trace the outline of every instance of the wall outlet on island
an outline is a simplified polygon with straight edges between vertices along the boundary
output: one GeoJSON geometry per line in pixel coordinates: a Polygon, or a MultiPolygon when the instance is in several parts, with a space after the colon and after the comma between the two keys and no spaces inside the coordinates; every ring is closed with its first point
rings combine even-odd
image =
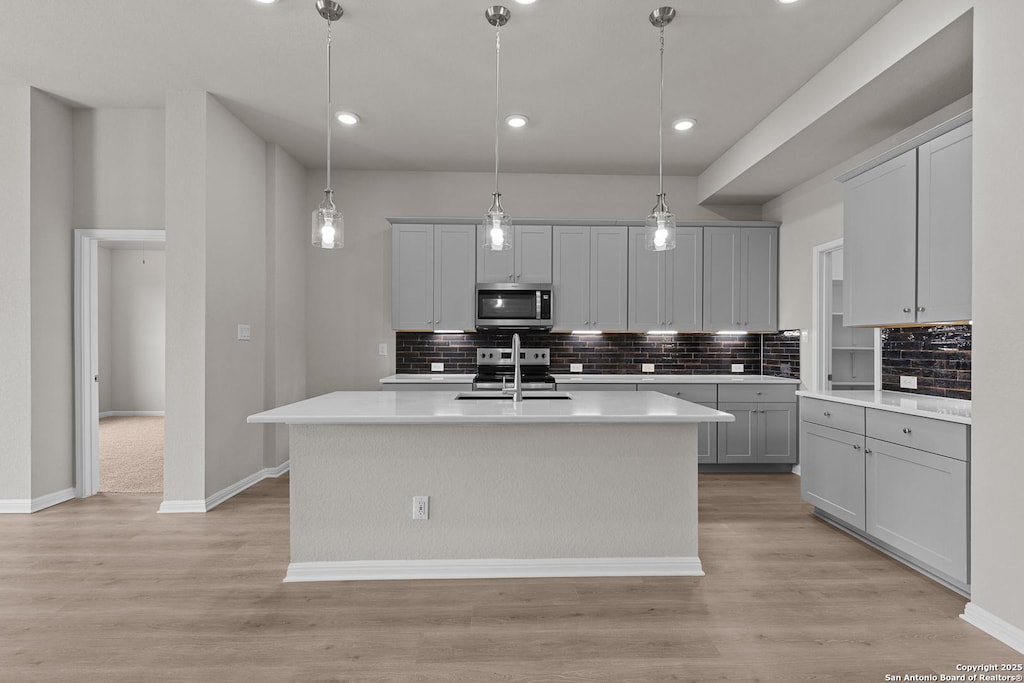
{"type": "Polygon", "coordinates": [[[914,376],[900,376],[900,388],[917,389],[917,378],[914,376]]]}
{"type": "Polygon", "coordinates": [[[444,372],[444,363],[431,363],[431,372],[444,372]]]}
{"type": "Polygon", "coordinates": [[[645,363],[641,364],[641,373],[655,373],[655,364],[651,363],[645,363]]]}
{"type": "Polygon", "coordinates": [[[583,373],[583,363],[570,363],[570,373],[583,373]]]}
{"type": "Polygon", "coordinates": [[[733,363],[735,364],[731,364],[731,373],[744,373],[744,364],[739,364],[733,363]]]}

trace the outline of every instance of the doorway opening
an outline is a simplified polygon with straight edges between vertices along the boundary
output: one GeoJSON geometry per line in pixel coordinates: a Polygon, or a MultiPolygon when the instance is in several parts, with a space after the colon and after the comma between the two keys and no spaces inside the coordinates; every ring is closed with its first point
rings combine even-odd
{"type": "Polygon", "coordinates": [[[161,230],[75,230],[75,419],[76,497],[88,497],[99,492],[146,493],[162,491],[163,463],[165,271],[164,264],[165,233],[161,230]]]}

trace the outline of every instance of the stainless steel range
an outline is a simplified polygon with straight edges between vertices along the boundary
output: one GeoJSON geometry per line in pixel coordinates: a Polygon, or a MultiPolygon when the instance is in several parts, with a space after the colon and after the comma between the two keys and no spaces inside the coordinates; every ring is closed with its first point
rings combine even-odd
{"type": "MultiPolygon", "coordinates": [[[[482,348],[477,350],[477,364],[478,372],[473,381],[473,390],[500,390],[513,385],[515,361],[511,348],[482,348]]],[[[520,353],[520,369],[523,390],[555,390],[555,378],[549,373],[550,359],[550,351],[546,348],[521,348],[520,353]]]]}

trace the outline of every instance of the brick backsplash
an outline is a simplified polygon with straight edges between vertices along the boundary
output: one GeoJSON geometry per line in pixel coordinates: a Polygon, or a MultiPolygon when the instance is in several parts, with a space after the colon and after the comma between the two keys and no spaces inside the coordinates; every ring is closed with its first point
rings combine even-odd
{"type": "MultiPolygon", "coordinates": [[[[799,377],[799,337],[784,333],[739,335],[699,334],[658,335],[642,334],[623,334],[583,335],[526,331],[519,333],[523,347],[546,347],[551,349],[551,372],[557,374],[569,373],[571,363],[582,363],[587,374],[639,374],[643,363],[653,363],[658,374],[729,374],[733,363],[743,363],[746,374],[763,374],[790,377],[799,377]]],[[[441,334],[410,332],[396,332],[396,373],[430,373],[431,362],[444,362],[446,374],[476,373],[476,347],[510,347],[511,332],[482,331],[462,334],[441,334]]]]}
{"type": "Polygon", "coordinates": [[[971,399],[971,387],[972,326],[968,325],[942,325],[928,328],[899,328],[883,329],[881,333],[882,345],[882,389],[954,398],[971,399]],[[901,388],[899,382],[901,375],[917,376],[917,389],[901,388]]]}

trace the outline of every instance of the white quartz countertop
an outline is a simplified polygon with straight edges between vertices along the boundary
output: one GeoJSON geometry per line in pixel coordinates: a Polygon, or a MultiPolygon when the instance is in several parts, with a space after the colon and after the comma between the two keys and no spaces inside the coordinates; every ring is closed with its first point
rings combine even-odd
{"type": "MultiPolygon", "coordinates": [[[[670,383],[698,384],[703,383],[755,383],[778,384],[800,384],[798,379],[748,374],[722,375],[679,375],[657,374],[554,374],[556,382],[561,384],[582,383],[625,383],[629,384],[670,383]]],[[[474,374],[395,374],[381,379],[380,384],[459,384],[472,382],[474,374]]]]}
{"type": "Polygon", "coordinates": [[[960,399],[946,398],[890,391],[847,390],[845,391],[796,391],[797,396],[813,398],[901,413],[965,424],[971,424],[971,401],[960,399]]]}
{"type": "Polygon", "coordinates": [[[455,400],[455,391],[424,391],[406,392],[386,391],[352,392],[346,391],[326,394],[249,416],[247,423],[317,424],[465,424],[488,423],[674,423],[729,422],[735,419],[732,415],[655,392],[620,392],[587,391],[573,394],[571,399],[530,399],[517,404],[509,400],[455,400]]]}

